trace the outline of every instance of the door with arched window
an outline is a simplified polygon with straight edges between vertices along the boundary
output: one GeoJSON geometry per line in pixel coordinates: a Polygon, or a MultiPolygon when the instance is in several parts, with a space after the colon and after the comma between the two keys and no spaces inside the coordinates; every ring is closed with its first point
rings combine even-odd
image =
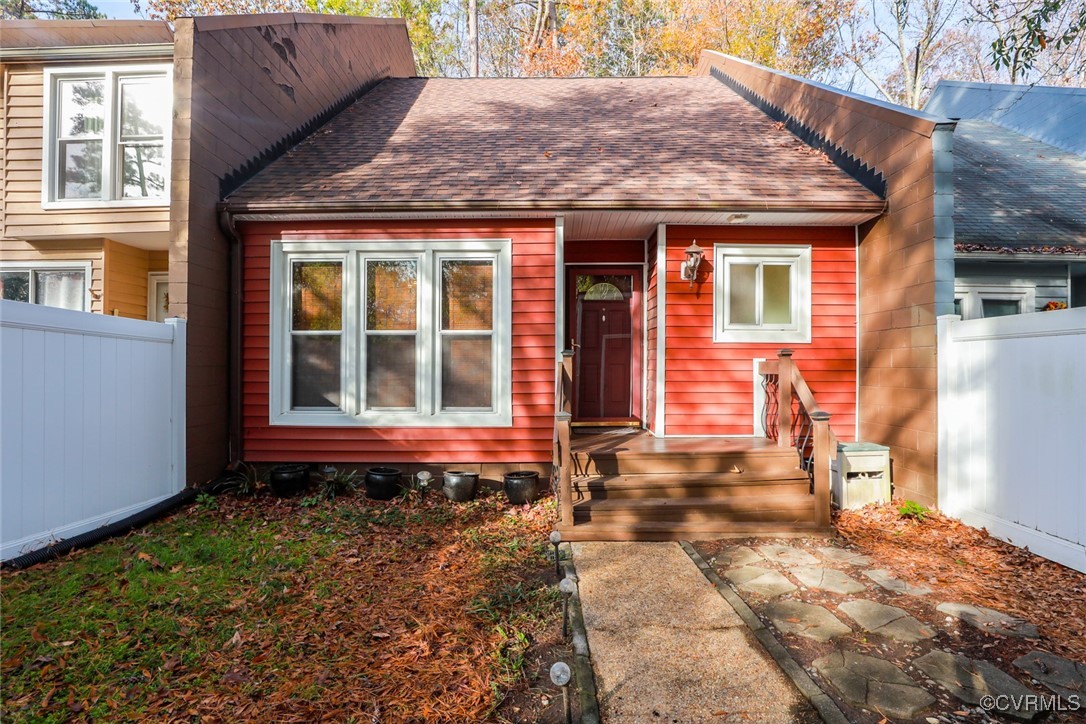
{"type": "Polygon", "coordinates": [[[574,396],[573,403],[574,423],[584,425],[639,424],[641,416],[641,356],[642,346],[640,310],[641,269],[637,267],[572,267],[568,274],[569,337],[574,349],[574,396]]]}

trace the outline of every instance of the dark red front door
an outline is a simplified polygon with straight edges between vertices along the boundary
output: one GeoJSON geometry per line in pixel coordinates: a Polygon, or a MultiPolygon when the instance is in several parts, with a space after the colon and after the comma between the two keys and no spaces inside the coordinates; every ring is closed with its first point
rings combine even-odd
{"type": "Polygon", "coordinates": [[[598,269],[575,269],[570,272],[570,311],[571,335],[576,353],[574,360],[574,375],[576,387],[574,399],[574,415],[577,422],[636,422],[639,418],[639,358],[641,345],[638,320],[640,270],[602,268],[598,269]]]}

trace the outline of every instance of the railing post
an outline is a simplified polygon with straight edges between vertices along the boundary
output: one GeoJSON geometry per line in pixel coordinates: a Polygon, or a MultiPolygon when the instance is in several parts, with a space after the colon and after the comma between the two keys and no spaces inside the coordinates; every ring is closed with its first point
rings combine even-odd
{"type": "Polygon", "coordinates": [[[778,354],[779,363],[778,368],[778,446],[785,447],[792,446],[792,401],[793,389],[792,385],[793,367],[792,355],[794,350],[788,349],[781,349],[778,354]]]}
{"type": "Polygon", "coordinates": [[[831,444],[831,433],[829,422],[831,415],[823,411],[815,411],[810,414],[814,427],[814,441],[813,458],[815,521],[816,525],[823,528],[829,527],[831,519],[830,512],[830,477],[831,473],[830,462],[831,455],[836,455],[836,450],[830,450],[831,444]]]}
{"type": "Polygon", "coordinates": [[[573,359],[575,352],[572,350],[564,350],[562,353],[562,361],[561,365],[562,373],[561,383],[562,387],[562,407],[557,412],[572,413],[573,375],[573,359]]]}
{"type": "Polygon", "coordinates": [[[559,495],[560,521],[565,526],[573,526],[572,495],[572,457],[570,448],[571,440],[571,423],[572,415],[568,412],[561,412],[556,415],[557,434],[560,453],[559,478],[559,495]]]}

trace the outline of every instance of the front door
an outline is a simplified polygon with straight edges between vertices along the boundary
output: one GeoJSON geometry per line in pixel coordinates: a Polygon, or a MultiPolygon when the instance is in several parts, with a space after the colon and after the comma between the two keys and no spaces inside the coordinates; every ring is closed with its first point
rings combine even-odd
{"type": "Polygon", "coordinates": [[[635,424],[640,422],[640,356],[641,350],[640,323],[640,269],[611,267],[591,268],[574,267],[569,271],[570,335],[574,350],[574,376],[575,386],[573,403],[574,421],[581,424],[635,424]]]}

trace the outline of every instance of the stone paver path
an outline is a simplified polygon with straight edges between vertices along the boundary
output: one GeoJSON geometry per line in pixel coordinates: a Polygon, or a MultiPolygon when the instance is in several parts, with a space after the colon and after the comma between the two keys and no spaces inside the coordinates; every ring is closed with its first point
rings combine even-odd
{"type": "Polygon", "coordinates": [[[935,698],[892,663],[874,657],[847,651],[837,651],[814,661],[813,665],[847,701],[892,718],[914,718],[937,701],[935,698]]]}
{"type": "Polygon", "coordinates": [[[933,590],[925,586],[912,584],[892,576],[888,571],[881,569],[872,569],[863,571],[863,575],[870,579],[884,589],[897,593],[915,596],[921,596],[931,594],[933,590]]]}
{"type": "Polygon", "coordinates": [[[765,609],[765,614],[779,630],[785,633],[794,633],[818,641],[828,641],[836,637],[852,633],[852,629],[823,607],[797,601],[782,601],[769,604],[765,609]]]}
{"type": "Polygon", "coordinates": [[[797,587],[781,574],[776,571],[755,566],[746,566],[726,571],[727,578],[744,590],[753,592],[767,598],[773,598],[797,590],[797,587]]]}
{"type": "Polygon", "coordinates": [[[603,720],[609,723],[632,722],[812,722],[818,720],[808,702],[791,683],[740,618],[677,543],[577,543],[573,545],[573,559],[579,581],[579,592],[603,720]]]}
{"type": "Polygon", "coordinates": [[[1058,695],[1067,698],[1078,695],[1080,701],[1086,704],[1086,664],[1077,663],[1047,652],[1033,651],[1013,661],[1013,665],[1028,674],[1034,679],[1042,683],[1058,695]]]}
{"type": "Polygon", "coordinates": [[[1029,721],[1038,713],[1036,705],[1029,707],[1031,691],[1016,680],[988,662],[935,650],[914,661],[914,665],[965,703],[978,704],[990,697],[996,711],[1029,721]]]}
{"type": "Polygon", "coordinates": [[[790,567],[799,566],[814,566],[819,562],[815,557],[803,550],[789,545],[762,545],[757,549],[766,560],[790,567]]]}
{"type": "Polygon", "coordinates": [[[891,638],[897,641],[912,642],[934,637],[935,632],[932,628],[925,626],[902,609],[862,599],[841,603],[838,608],[859,624],[866,631],[891,638]]]}
{"type": "Polygon", "coordinates": [[[937,606],[937,610],[959,619],[985,632],[1025,638],[1038,638],[1038,632],[1035,626],[1015,617],[1007,615],[989,608],[959,603],[942,603],[937,606]]]}
{"type": "Polygon", "coordinates": [[[821,547],[817,549],[820,556],[827,562],[832,563],[846,564],[856,566],[869,566],[874,563],[869,557],[861,554],[857,551],[835,547],[821,547]]]}
{"type": "Polygon", "coordinates": [[[854,594],[864,592],[867,588],[861,583],[842,572],[832,568],[808,567],[800,567],[789,570],[792,576],[810,588],[823,590],[839,594],[854,594]]]}

